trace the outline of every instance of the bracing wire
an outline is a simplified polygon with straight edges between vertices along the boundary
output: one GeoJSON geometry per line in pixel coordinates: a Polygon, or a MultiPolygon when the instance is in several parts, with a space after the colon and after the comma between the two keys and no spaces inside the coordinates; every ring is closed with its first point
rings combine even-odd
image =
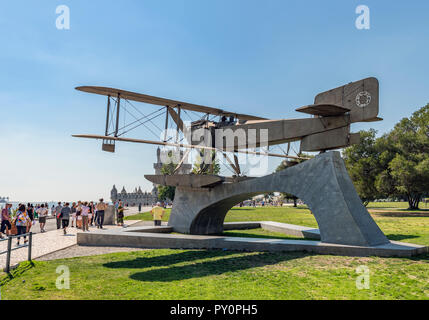
{"type": "MultiPolygon", "coordinates": [[[[159,138],[159,134],[158,136],[154,131],[144,124],[145,123],[140,122],[140,125],[142,125],[149,130],[152,134],[158,138],[159,138]]],[[[134,114],[130,113],[126,107],[124,105],[124,110],[136,119],[137,119],[134,114]]],[[[121,136],[130,131],[129,129],[128,131],[121,133],[121,136]]],[[[161,131],[162,133],[162,130],[161,131]]]]}
{"type": "MultiPolygon", "coordinates": [[[[130,101],[126,100],[128,104],[129,104],[138,112],[145,117],[146,117],[146,115],[133,105],[130,101]]],[[[163,130],[159,128],[156,124],[151,122],[156,128],[162,132],[163,130]]]]}

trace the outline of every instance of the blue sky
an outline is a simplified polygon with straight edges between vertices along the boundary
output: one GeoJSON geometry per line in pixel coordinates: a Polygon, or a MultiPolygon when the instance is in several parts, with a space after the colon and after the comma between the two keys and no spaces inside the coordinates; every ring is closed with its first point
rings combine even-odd
{"type": "MultiPolygon", "coordinates": [[[[115,155],[103,153],[99,142],[73,139],[71,133],[104,133],[105,98],[75,91],[74,87],[81,85],[96,85],[109,86],[272,118],[300,117],[294,108],[312,103],[317,93],[369,76],[376,76],[380,82],[380,116],[386,120],[378,123],[354,125],[353,131],[372,127],[382,133],[391,129],[395,123],[429,102],[428,58],[429,44],[428,1],[399,2],[378,0],[349,1],[251,1],[247,0],[219,1],[188,0],[154,1],[135,0],[115,1],[98,0],[28,1],[1,1],[0,8],[0,65],[1,69],[0,84],[0,195],[7,195],[18,201],[97,199],[101,196],[107,198],[113,184],[130,189],[140,185],[148,191],[152,188],[142,175],[152,172],[156,147],[121,143],[115,155]],[[371,12],[371,30],[358,30],[355,26],[356,6],[366,4],[371,12]],[[58,30],[55,26],[57,5],[67,5],[70,9],[71,30],[58,30]]],[[[273,160],[269,163],[273,168],[280,160],[273,160]]]]}

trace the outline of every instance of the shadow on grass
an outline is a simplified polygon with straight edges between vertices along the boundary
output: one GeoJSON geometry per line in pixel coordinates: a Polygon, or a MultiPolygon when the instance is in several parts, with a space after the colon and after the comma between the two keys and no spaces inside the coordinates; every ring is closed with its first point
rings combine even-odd
{"type": "Polygon", "coordinates": [[[411,211],[407,211],[403,212],[398,210],[399,211],[395,211],[381,212],[382,211],[373,212],[372,214],[379,216],[386,217],[397,217],[395,218],[402,217],[417,217],[415,218],[424,217],[429,217],[429,210],[424,212],[421,210],[413,212],[411,211]]]}
{"type": "Polygon", "coordinates": [[[157,256],[153,257],[139,257],[133,260],[110,262],[103,265],[104,267],[113,268],[144,268],[157,267],[168,266],[172,264],[187,262],[195,260],[211,258],[227,256],[231,255],[236,254],[236,252],[216,250],[209,250],[207,251],[187,251],[175,254],[157,256]]]}
{"type": "Polygon", "coordinates": [[[409,260],[418,261],[425,261],[429,262],[429,253],[424,253],[426,254],[420,254],[420,255],[408,258],[409,260]]]}
{"type": "Polygon", "coordinates": [[[302,257],[307,254],[302,253],[278,254],[268,253],[261,253],[257,255],[234,257],[226,257],[223,259],[208,261],[182,266],[172,266],[166,269],[157,269],[136,273],[131,275],[130,278],[134,280],[149,282],[166,282],[184,280],[209,276],[220,275],[232,272],[239,271],[276,264],[280,262],[302,257]]]}
{"type": "Polygon", "coordinates": [[[5,285],[9,282],[16,278],[17,278],[34,267],[35,266],[34,262],[22,262],[14,269],[12,269],[10,273],[5,275],[3,278],[0,278],[0,287],[4,286],[5,285]]]}
{"type": "Polygon", "coordinates": [[[398,241],[410,239],[420,238],[420,237],[415,235],[411,235],[393,234],[387,234],[386,237],[390,240],[394,241],[398,241]]]}

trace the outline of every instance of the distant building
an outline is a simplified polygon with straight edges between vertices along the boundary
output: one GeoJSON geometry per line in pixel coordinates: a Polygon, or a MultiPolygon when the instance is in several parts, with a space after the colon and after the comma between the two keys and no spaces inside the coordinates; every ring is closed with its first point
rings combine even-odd
{"type": "MultiPolygon", "coordinates": [[[[112,202],[121,201],[126,205],[133,206],[137,206],[141,204],[143,206],[149,206],[156,203],[158,200],[158,194],[157,185],[154,185],[151,192],[143,192],[140,187],[135,189],[133,193],[129,193],[125,190],[125,186],[119,193],[115,185],[111,191],[111,198],[112,202]]],[[[157,150],[157,163],[154,164],[155,174],[158,175],[162,175],[161,170],[163,165],[161,159],[162,152],[168,152],[166,151],[161,151],[159,147],[157,150]]],[[[186,160],[177,173],[178,174],[189,174],[192,169],[192,164],[188,164],[186,160]]],[[[183,157],[183,151],[181,151],[181,157],[183,157]]]]}
{"type": "Polygon", "coordinates": [[[125,186],[119,194],[117,190],[115,185],[111,192],[111,198],[112,202],[118,201],[122,201],[126,205],[133,206],[137,206],[141,204],[143,206],[149,206],[155,204],[158,200],[157,189],[155,186],[152,191],[153,192],[147,193],[149,192],[143,192],[140,187],[135,189],[134,192],[130,193],[126,192],[125,186]]]}

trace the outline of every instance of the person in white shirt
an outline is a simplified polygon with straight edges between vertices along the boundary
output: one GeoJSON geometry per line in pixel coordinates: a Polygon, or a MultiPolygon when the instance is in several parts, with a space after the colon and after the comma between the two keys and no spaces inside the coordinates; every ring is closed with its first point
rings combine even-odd
{"type": "Polygon", "coordinates": [[[82,229],[85,233],[85,231],[89,231],[89,225],[88,227],[89,221],[89,213],[90,209],[88,205],[88,202],[84,202],[84,203],[81,210],[82,220],[82,229]]]}
{"type": "Polygon", "coordinates": [[[40,208],[37,211],[39,218],[40,229],[41,233],[47,232],[45,230],[46,218],[48,214],[48,210],[43,203],[40,208]]]}

